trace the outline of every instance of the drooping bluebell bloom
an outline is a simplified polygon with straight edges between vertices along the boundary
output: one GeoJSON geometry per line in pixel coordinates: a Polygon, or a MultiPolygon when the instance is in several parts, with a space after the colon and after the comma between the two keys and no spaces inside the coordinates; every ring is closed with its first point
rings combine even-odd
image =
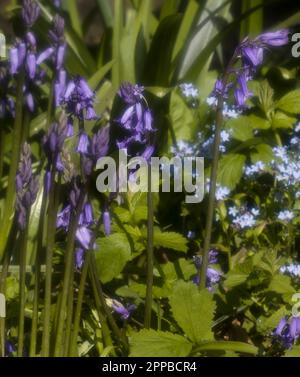
{"type": "Polygon", "coordinates": [[[76,117],[81,120],[85,119],[88,120],[98,119],[93,107],[94,103],[95,94],[90,88],[87,83],[83,78],[79,76],[72,80],[67,84],[66,90],[62,98],[62,102],[66,105],[66,109],[69,115],[76,117]]]}
{"type": "Polygon", "coordinates": [[[128,320],[130,317],[132,313],[132,312],[136,310],[136,305],[132,304],[129,304],[126,308],[123,304],[116,300],[112,300],[112,302],[111,306],[115,312],[119,314],[123,320],[128,320]]]}
{"type": "Polygon", "coordinates": [[[298,317],[292,317],[289,322],[286,316],[280,320],[280,321],[278,325],[273,334],[276,338],[280,341],[284,348],[291,348],[294,344],[299,338],[300,336],[300,318],[298,317]]]}
{"type": "Polygon", "coordinates": [[[16,210],[17,222],[20,229],[24,230],[27,224],[27,219],[30,212],[30,209],[36,198],[38,190],[38,181],[37,177],[34,177],[32,172],[31,155],[31,151],[30,146],[25,142],[22,148],[21,156],[17,172],[16,179],[16,210]]]}
{"type": "Polygon", "coordinates": [[[124,83],[120,88],[118,93],[120,97],[126,105],[124,112],[118,119],[118,123],[124,131],[124,136],[117,143],[118,149],[129,149],[133,145],[144,145],[149,142],[150,135],[155,131],[153,127],[153,118],[152,113],[148,106],[143,94],[144,90],[144,87],[128,83],[124,83]]]}
{"type": "Polygon", "coordinates": [[[239,108],[243,108],[247,100],[252,94],[248,89],[247,84],[263,61],[265,50],[270,47],[276,47],[286,45],[289,40],[288,38],[289,30],[280,30],[275,32],[264,33],[252,40],[246,37],[236,49],[234,55],[233,62],[226,74],[226,77],[231,76],[229,79],[229,86],[222,80],[217,80],[213,94],[217,97],[220,96],[226,97],[229,88],[233,85],[236,104],[239,108]],[[234,68],[234,63],[238,60],[240,60],[241,66],[237,68],[234,68]]]}
{"type": "MultiPolygon", "coordinates": [[[[215,250],[210,250],[209,255],[209,266],[207,270],[207,274],[206,285],[208,289],[209,290],[213,290],[213,286],[220,281],[222,274],[222,273],[214,268],[213,267],[214,264],[217,264],[218,260],[217,261],[218,252],[215,250]]],[[[202,261],[202,257],[200,256],[194,256],[194,263],[196,268],[198,272],[201,270],[202,261]]],[[[195,284],[199,285],[199,274],[198,274],[194,276],[193,281],[195,284]]]]}

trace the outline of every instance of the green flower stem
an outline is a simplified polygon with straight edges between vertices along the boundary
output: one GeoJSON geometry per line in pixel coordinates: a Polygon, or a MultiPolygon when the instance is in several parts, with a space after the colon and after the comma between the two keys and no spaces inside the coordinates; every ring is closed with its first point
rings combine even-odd
{"type": "Polygon", "coordinates": [[[38,234],[36,255],[35,266],[35,276],[34,295],[33,306],[32,325],[31,332],[30,347],[29,356],[32,357],[36,356],[37,333],[38,325],[38,316],[39,302],[40,284],[41,266],[41,262],[43,247],[43,243],[45,220],[46,205],[47,201],[47,195],[44,189],[42,200],[38,230],[38,234]]]}
{"type": "Polygon", "coordinates": [[[199,281],[200,279],[199,289],[204,289],[206,285],[206,277],[209,259],[209,253],[211,238],[212,228],[214,216],[215,204],[215,198],[217,178],[218,165],[219,155],[219,148],[221,140],[221,130],[223,122],[223,97],[219,95],[218,100],[216,118],[216,125],[214,142],[210,181],[210,186],[208,204],[206,223],[204,245],[202,262],[201,267],[199,270],[199,281]]]}
{"type": "Polygon", "coordinates": [[[144,325],[146,329],[150,328],[151,322],[152,305],[153,297],[152,291],[153,281],[154,256],[153,253],[153,219],[154,215],[153,204],[153,198],[151,190],[151,167],[149,163],[148,168],[148,185],[147,200],[148,212],[147,235],[147,278],[145,312],[144,325]]]}
{"type": "Polygon", "coordinates": [[[87,278],[88,269],[90,257],[90,251],[87,251],[83,267],[81,272],[81,276],[80,281],[78,293],[77,302],[75,313],[73,329],[71,337],[70,346],[70,356],[72,357],[76,357],[78,356],[77,347],[77,341],[79,330],[81,315],[82,306],[84,294],[85,286],[87,278]]]}
{"type": "Polygon", "coordinates": [[[26,268],[27,246],[28,224],[29,216],[27,216],[26,227],[20,234],[20,239],[21,243],[20,250],[20,266],[19,289],[19,315],[18,338],[18,343],[17,356],[22,358],[24,349],[24,335],[25,317],[25,313],[26,291],[25,293],[26,287],[26,268]]]}
{"type": "Polygon", "coordinates": [[[74,297],[74,263],[72,263],[71,274],[69,285],[69,293],[67,303],[66,327],[64,343],[64,357],[68,357],[69,356],[70,348],[70,342],[72,330],[73,309],[74,297]]]}
{"type": "MultiPolygon", "coordinates": [[[[94,275],[92,269],[88,268],[91,285],[92,287],[95,300],[95,303],[97,310],[101,327],[102,334],[103,338],[104,347],[114,346],[113,345],[113,344],[105,313],[105,312],[99,298],[97,287],[97,280],[94,275]]],[[[90,259],[89,257],[88,266],[89,267],[90,267],[90,259]]]]}
{"type": "Polygon", "coordinates": [[[42,357],[49,357],[50,347],[51,317],[51,302],[52,280],[53,258],[53,252],[55,241],[55,235],[56,223],[58,208],[58,196],[59,184],[55,182],[55,168],[53,165],[51,172],[51,179],[49,195],[48,208],[47,233],[46,256],[45,288],[44,311],[43,333],[42,340],[42,357]]]}
{"type": "Polygon", "coordinates": [[[67,305],[68,295],[70,294],[69,290],[72,271],[72,265],[74,261],[74,245],[76,232],[78,225],[80,214],[82,210],[86,194],[86,187],[81,191],[78,203],[75,214],[71,214],[71,220],[68,233],[66,249],[65,258],[65,271],[64,275],[62,293],[61,302],[58,315],[58,321],[57,325],[56,334],[54,354],[55,357],[61,357],[63,353],[64,328],[67,311],[67,305]]]}
{"type": "Polygon", "coordinates": [[[19,75],[17,81],[16,106],[15,112],[16,112],[13,132],[12,137],[12,152],[10,164],[10,169],[8,179],[8,183],[6,195],[5,205],[2,218],[1,217],[0,228],[1,229],[0,236],[0,260],[3,255],[12,223],[14,209],[15,195],[15,180],[19,159],[19,155],[20,151],[22,130],[23,114],[23,100],[24,70],[19,75]]]}
{"type": "Polygon", "coordinates": [[[121,343],[123,347],[126,352],[128,351],[128,344],[127,339],[121,331],[116,323],[111,311],[107,306],[104,294],[100,280],[99,281],[96,265],[96,261],[95,257],[94,252],[91,252],[91,255],[89,265],[92,273],[95,280],[96,286],[97,291],[101,306],[103,309],[105,316],[105,318],[107,318],[109,324],[115,336],[121,343]]]}

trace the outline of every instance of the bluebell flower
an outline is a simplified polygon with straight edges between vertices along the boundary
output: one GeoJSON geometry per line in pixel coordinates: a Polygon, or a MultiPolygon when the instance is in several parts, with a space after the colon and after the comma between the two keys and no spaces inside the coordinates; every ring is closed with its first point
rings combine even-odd
{"type": "Polygon", "coordinates": [[[25,229],[32,204],[34,203],[37,195],[38,189],[38,182],[37,177],[33,177],[31,158],[31,151],[30,146],[25,142],[22,148],[21,155],[16,177],[16,210],[17,222],[20,229],[23,230],[25,229]]]}
{"type": "MultiPolygon", "coordinates": [[[[215,250],[210,250],[209,253],[209,265],[207,271],[207,279],[206,283],[208,290],[212,290],[214,285],[218,283],[221,279],[222,273],[212,266],[218,263],[218,252],[215,250]]],[[[202,261],[202,257],[200,256],[194,256],[193,258],[195,266],[198,272],[201,270],[202,261]]],[[[199,274],[198,274],[194,276],[193,281],[195,284],[199,285],[199,274]]]]}
{"type": "Polygon", "coordinates": [[[133,312],[136,310],[136,305],[132,304],[129,304],[129,305],[125,307],[123,304],[118,301],[113,299],[112,301],[111,299],[111,306],[114,311],[120,315],[123,320],[128,320],[133,312]]]}
{"type": "Polygon", "coordinates": [[[278,325],[273,334],[282,344],[286,349],[291,348],[298,339],[299,339],[300,335],[300,318],[294,317],[291,318],[290,323],[287,318],[288,317],[283,317],[280,321],[278,325]]]}
{"type": "Polygon", "coordinates": [[[117,140],[117,147],[120,149],[128,149],[130,154],[131,149],[137,146],[143,147],[142,146],[150,143],[150,136],[155,131],[153,127],[153,118],[152,113],[148,106],[145,98],[143,94],[144,90],[143,86],[133,85],[129,83],[123,83],[118,93],[120,97],[126,105],[125,109],[117,121],[123,132],[122,137],[117,140]]]}

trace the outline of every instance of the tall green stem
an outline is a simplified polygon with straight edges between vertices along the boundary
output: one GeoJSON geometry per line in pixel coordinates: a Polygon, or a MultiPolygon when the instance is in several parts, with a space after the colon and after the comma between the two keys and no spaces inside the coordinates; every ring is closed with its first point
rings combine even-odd
{"type": "Polygon", "coordinates": [[[41,265],[41,261],[42,257],[44,232],[45,220],[45,212],[46,208],[47,196],[44,189],[42,200],[38,230],[38,234],[36,255],[35,266],[35,274],[34,297],[33,308],[32,323],[30,345],[30,349],[29,353],[30,357],[34,357],[36,354],[37,332],[38,328],[38,315],[39,303],[40,285],[41,265]]]}
{"type": "MultiPolygon", "coordinates": [[[[19,289],[19,315],[18,338],[18,346],[17,353],[18,357],[22,357],[24,348],[24,336],[25,314],[25,305],[26,299],[25,295],[26,285],[26,267],[27,245],[27,241],[28,225],[25,226],[27,227],[21,232],[20,237],[21,244],[20,251],[20,266],[19,289]]],[[[27,223],[28,224],[28,220],[27,223]]]]}
{"type": "Polygon", "coordinates": [[[221,129],[223,122],[223,97],[219,95],[218,101],[216,117],[216,123],[212,162],[210,180],[210,186],[208,204],[206,223],[204,245],[202,263],[201,268],[199,271],[199,278],[200,282],[199,287],[201,289],[205,288],[206,284],[206,277],[209,260],[209,253],[211,238],[212,228],[214,216],[215,202],[215,198],[217,178],[218,164],[219,156],[219,152],[221,129]]]}
{"type": "Polygon", "coordinates": [[[73,329],[71,337],[70,346],[70,357],[74,357],[78,356],[77,351],[77,339],[79,331],[79,327],[80,323],[82,306],[84,294],[85,286],[87,278],[88,267],[89,263],[90,255],[90,251],[87,251],[84,263],[81,274],[80,283],[78,292],[77,303],[75,313],[73,329]]]}
{"type": "Polygon", "coordinates": [[[51,317],[51,302],[52,280],[53,256],[53,252],[55,241],[55,236],[56,222],[58,207],[58,202],[57,198],[58,194],[58,185],[55,181],[55,168],[53,165],[51,173],[51,179],[49,195],[48,210],[47,233],[46,258],[45,290],[44,313],[43,333],[42,342],[42,357],[49,357],[50,347],[51,317]]]}
{"type": "Polygon", "coordinates": [[[147,279],[146,296],[145,313],[144,324],[145,328],[149,329],[151,324],[151,320],[153,293],[152,295],[153,277],[154,260],[153,249],[153,218],[154,214],[153,205],[153,198],[151,190],[151,166],[149,163],[148,168],[148,185],[147,200],[148,212],[147,235],[147,279]]]}

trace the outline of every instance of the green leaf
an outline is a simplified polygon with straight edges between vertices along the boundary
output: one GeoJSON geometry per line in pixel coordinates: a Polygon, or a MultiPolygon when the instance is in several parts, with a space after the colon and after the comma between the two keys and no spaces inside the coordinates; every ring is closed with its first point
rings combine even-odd
{"type": "Polygon", "coordinates": [[[186,104],[181,96],[174,91],[173,91],[171,96],[170,105],[170,116],[172,124],[173,129],[177,140],[189,140],[192,138],[195,121],[191,110],[186,104]]]}
{"type": "Polygon", "coordinates": [[[77,5],[77,2],[73,0],[67,0],[66,4],[71,20],[73,29],[77,32],[77,34],[81,37],[83,36],[81,24],[81,22],[77,5]]]}
{"type": "Polygon", "coordinates": [[[97,3],[102,15],[104,22],[107,27],[112,27],[113,25],[113,16],[111,7],[110,2],[109,2],[106,0],[97,0],[97,3]]]}
{"type": "Polygon", "coordinates": [[[256,151],[251,153],[251,159],[252,163],[256,163],[257,161],[261,161],[267,163],[271,162],[274,158],[274,154],[272,148],[267,144],[260,144],[255,146],[252,148],[256,151]]]}
{"type": "Polygon", "coordinates": [[[209,342],[204,344],[197,347],[197,351],[203,352],[212,351],[234,351],[234,352],[251,354],[255,355],[258,351],[258,348],[250,344],[234,341],[216,341],[214,342],[209,342]]]}
{"type": "Polygon", "coordinates": [[[264,334],[275,329],[279,323],[280,320],[289,313],[285,307],[281,307],[279,310],[275,311],[272,315],[268,317],[264,317],[262,316],[257,319],[257,324],[256,322],[257,330],[260,332],[264,334]]]}
{"type": "Polygon", "coordinates": [[[274,276],[270,283],[268,290],[273,291],[279,294],[291,294],[295,293],[295,289],[291,284],[291,278],[285,275],[282,275],[278,274],[274,276]]]}
{"type": "Polygon", "coordinates": [[[123,26],[123,0],[115,0],[114,5],[114,24],[113,28],[112,51],[112,56],[115,63],[112,68],[112,81],[114,89],[117,90],[121,83],[121,63],[120,50],[123,26]]]}
{"type": "Polygon", "coordinates": [[[105,76],[111,69],[114,63],[114,61],[112,60],[99,69],[97,71],[89,80],[88,82],[90,86],[94,91],[105,76]]]}
{"type": "Polygon", "coordinates": [[[277,103],[276,108],[277,108],[288,113],[296,114],[300,114],[300,90],[295,90],[290,92],[281,98],[277,103]]]}
{"type": "Polygon", "coordinates": [[[277,111],[274,116],[272,122],[272,127],[276,129],[277,128],[288,128],[292,129],[297,119],[293,117],[291,117],[284,113],[279,111],[277,111]]]}
{"type": "Polygon", "coordinates": [[[145,329],[133,334],[130,340],[131,349],[130,356],[133,357],[187,357],[190,353],[192,348],[192,344],[188,340],[181,336],[167,332],[148,330],[145,329]]]}
{"type": "Polygon", "coordinates": [[[130,245],[126,236],[122,233],[116,233],[107,237],[101,238],[97,240],[97,244],[100,250],[95,253],[96,258],[98,271],[100,280],[104,283],[106,283],[117,277],[122,271],[126,264],[131,258],[131,250],[130,245]]]}
{"type": "Polygon", "coordinates": [[[252,125],[251,125],[249,117],[245,116],[242,116],[238,118],[232,118],[226,122],[226,128],[228,128],[231,132],[232,137],[237,140],[241,141],[245,141],[249,139],[253,138],[253,132],[252,125]]]}
{"type": "Polygon", "coordinates": [[[227,274],[226,280],[224,284],[226,288],[230,289],[241,284],[245,283],[253,269],[253,264],[251,258],[248,258],[235,266],[234,269],[230,270],[227,274]]]}
{"type": "Polygon", "coordinates": [[[224,186],[232,190],[233,190],[240,180],[242,176],[243,172],[243,168],[245,163],[246,157],[240,154],[228,154],[221,159],[219,163],[218,172],[218,183],[222,186],[224,186]]]}
{"type": "Polygon", "coordinates": [[[187,252],[187,239],[182,236],[181,234],[173,232],[162,232],[157,228],[155,228],[153,241],[155,247],[161,247],[178,251],[187,252]]]}
{"type": "Polygon", "coordinates": [[[196,285],[190,282],[179,281],[175,286],[172,294],[170,298],[170,304],[175,319],[178,324],[193,343],[200,343],[206,341],[213,340],[212,325],[214,313],[216,305],[213,299],[212,294],[205,289],[200,291],[196,285]]]}

